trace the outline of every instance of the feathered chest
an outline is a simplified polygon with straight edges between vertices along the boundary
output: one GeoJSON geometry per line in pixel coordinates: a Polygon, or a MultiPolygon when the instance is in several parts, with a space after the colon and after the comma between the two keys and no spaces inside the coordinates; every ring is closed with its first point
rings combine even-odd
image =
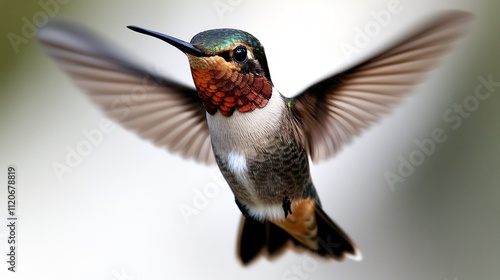
{"type": "Polygon", "coordinates": [[[226,154],[235,149],[240,151],[253,149],[263,144],[275,135],[283,133],[283,123],[285,116],[286,107],[282,97],[277,91],[276,94],[272,94],[265,108],[258,109],[247,112],[236,111],[229,117],[217,112],[212,115],[207,112],[207,122],[211,136],[212,144],[215,153],[222,153],[226,154]]]}
{"type": "Polygon", "coordinates": [[[241,73],[235,70],[227,68],[220,68],[218,69],[192,69],[192,74],[195,85],[206,110],[210,115],[214,115],[218,110],[224,116],[228,117],[233,115],[235,110],[244,113],[253,111],[258,108],[262,108],[267,105],[272,95],[272,84],[264,77],[248,73],[241,73]]]}

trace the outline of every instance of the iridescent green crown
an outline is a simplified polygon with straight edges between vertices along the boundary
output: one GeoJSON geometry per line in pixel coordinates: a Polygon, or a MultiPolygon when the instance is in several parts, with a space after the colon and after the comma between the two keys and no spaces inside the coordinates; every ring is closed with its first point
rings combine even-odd
{"type": "Polygon", "coordinates": [[[266,73],[267,78],[270,80],[270,75],[264,49],[259,40],[249,33],[241,30],[233,29],[214,29],[205,31],[199,33],[192,38],[190,43],[205,54],[212,55],[216,55],[226,51],[230,50],[233,45],[244,44],[250,46],[253,50],[255,57],[259,62],[266,73]]]}

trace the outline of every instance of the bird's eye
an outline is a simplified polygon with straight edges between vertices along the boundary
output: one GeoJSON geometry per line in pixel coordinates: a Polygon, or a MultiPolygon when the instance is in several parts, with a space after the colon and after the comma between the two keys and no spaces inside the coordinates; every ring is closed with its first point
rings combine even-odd
{"type": "Polygon", "coordinates": [[[233,58],[236,62],[240,63],[244,63],[247,59],[247,51],[246,47],[242,46],[239,46],[233,50],[233,58]]]}

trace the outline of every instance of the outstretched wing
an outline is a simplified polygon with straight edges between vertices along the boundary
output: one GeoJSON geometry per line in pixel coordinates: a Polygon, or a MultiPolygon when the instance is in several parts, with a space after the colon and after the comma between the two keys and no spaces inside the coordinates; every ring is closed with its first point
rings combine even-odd
{"type": "Polygon", "coordinates": [[[38,34],[38,39],[47,54],[56,61],[61,68],[89,95],[92,100],[101,106],[108,115],[130,129],[137,131],[140,136],[153,141],[160,146],[165,146],[171,151],[178,152],[188,158],[193,158],[198,161],[211,164],[215,162],[211,146],[209,133],[205,115],[205,110],[197,94],[196,90],[159,76],[148,71],[127,59],[95,36],[79,27],[65,22],[56,22],[40,30],[38,34]]]}
{"type": "Polygon", "coordinates": [[[466,25],[472,17],[469,13],[458,11],[450,11],[438,15],[417,31],[381,53],[341,73],[327,78],[311,86],[293,100],[292,109],[297,117],[299,128],[304,134],[312,159],[316,161],[329,158],[339,151],[343,145],[349,142],[364,129],[377,120],[395,104],[400,101],[404,93],[408,92],[437,61],[438,59],[465,30],[466,25]]]}

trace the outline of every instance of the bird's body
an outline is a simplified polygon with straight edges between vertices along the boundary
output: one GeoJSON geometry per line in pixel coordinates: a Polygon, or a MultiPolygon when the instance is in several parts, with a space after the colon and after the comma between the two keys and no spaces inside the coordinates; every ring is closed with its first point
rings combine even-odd
{"type": "Polygon", "coordinates": [[[202,162],[216,162],[234,194],[238,206],[244,216],[240,237],[239,256],[247,264],[266,248],[269,255],[275,254],[289,239],[320,255],[341,259],[346,256],[360,259],[360,253],[352,241],[323,211],[309,171],[309,159],[316,161],[333,156],[341,147],[380,116],[409,89],[461,33],[469,15],[462,12],[449,12],[432,21],[418,31],[379,54],[355,66],[312,85],[294,98],[285,98],[273,85],[263,47],[257,39],[245,31],[233,29],[215,29],[199,33],[188,43],[164,34],[136,27],[128,27],[135,31],[156,37],[173,45],[187,55],[196,90],[154,75],[123,58],[80,29],[58,26],[43,30],[39,38],[49,54],[100,104],[113,116],[129,128],[137,129],[140,135],[202,162]],[[147,94],[138,98],[130,88],[131,83],[141,84],[147,94]],[[117,100],[120,95],[130,96],[133,101],[122,108],[117,100]]]}
{"type": "Polygon", "coordinates": [[[216,161],[220,169],[240,203],[245,204],[250,213],[263,213],[254,215],[260,219],[282,218],[283,210],[278,213],[271,214],[275,211],[266,211],[277,207],[281,209],[283,198],[288,197],[292,199],[300,198],[309,178],[309,170],[307,153],[302,143],[295,137],[293,119],[285,104],[285,100],[278,92],[274,92],[265,110],[257,110],[246,113],[235,112],[229,119],[221,114],[206,115],[216,161]],[[257,126],[261,129],[253,129],[257,126]]]}

